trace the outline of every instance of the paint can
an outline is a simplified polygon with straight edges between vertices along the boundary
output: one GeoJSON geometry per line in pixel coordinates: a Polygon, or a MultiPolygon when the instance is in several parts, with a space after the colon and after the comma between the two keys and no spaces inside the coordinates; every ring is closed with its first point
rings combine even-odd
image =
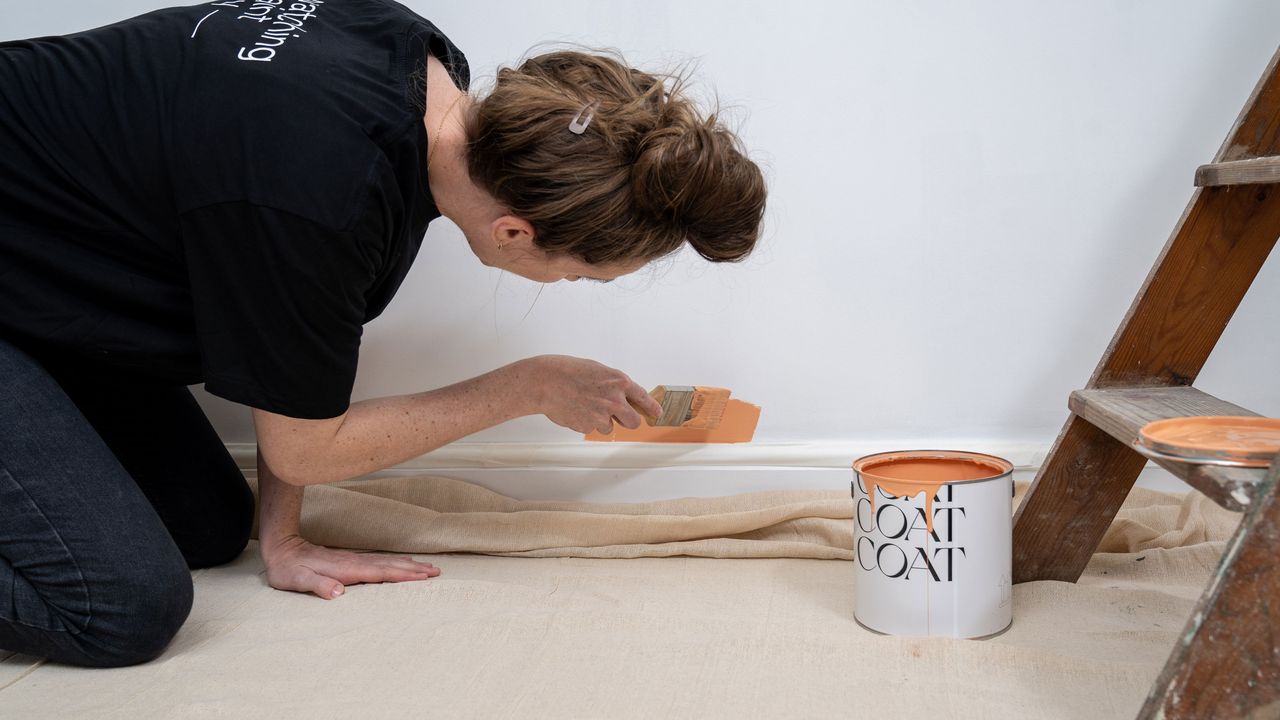
{"type": "Polygon", "coordinates": [[[867,629],[891,635],[980,638],[1000,633],[1012,623],[1012,463],[995,456],[972,452],[927,450],[887,452],[862,457],[853,463],[855,569],[854,618],[867,629]]]}

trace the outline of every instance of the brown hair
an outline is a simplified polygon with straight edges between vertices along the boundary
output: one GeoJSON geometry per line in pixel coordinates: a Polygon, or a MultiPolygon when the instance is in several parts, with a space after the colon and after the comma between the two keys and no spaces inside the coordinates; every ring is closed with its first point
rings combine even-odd
{"type": "Polygon", "coordinates": [[[469,176],[512,213],[533,225],[536,245],[549,252],[571,254],[591,264],[649,261],[676,251],[687,241],[705,259],[717,262],[742,260],[757,242],[767,193],[761,170],[746,156],[737,137],[711,113],[704,117],[683,92],[683,78],[658,76],[632,69],[611,56],[564,50],[527,59],[518,68],[500,68],[493,91],[475,106],[467,122],[469,176]],[[570,131],[570,122],[590,104],[592,118],[582,135],[570,131]]]}

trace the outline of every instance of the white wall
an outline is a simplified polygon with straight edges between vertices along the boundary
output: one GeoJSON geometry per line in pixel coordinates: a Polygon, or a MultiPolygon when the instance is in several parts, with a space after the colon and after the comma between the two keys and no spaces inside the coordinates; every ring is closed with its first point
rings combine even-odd
{"type": "MultiPolygon", "coordinates": [[[[480,266],[447,220],[434,223],[415,268],[389,311],[367,328],[357,397],[432,389],[527,355],[558,352],[589,357],[623,368],[641,383],[719,384],[764,407],[758,442],[948,443],[959,438],[1047,447],[1064,421],[1066,393],[1084,383],[1190,196],[1193,169],[1211,159],[1277,45],[1280,6],[1266,0],[1042,3],[1004,2],[717,2],[560,0],[533,2],[406,3],[438,24],[468,53],[478,85],[541,41],[564,41],[619,48],[640,67],[660,68],[693,58],[725,104],[735,106],[743,137],[769,176],[771,189],[766,239],[754,257],[739,266],[711,266],[688,254],[614,285],[562,284],[543,288],[480,266]]],[[[1262,413],[1280,414],[1280,261],[1273,255],[1197,384],[1262,413]]],[[[76,31],[148,9],[156,3],[137,0],[48,0],[0,5],[0,37],[76,31]]],[[[540,418],[526,418],[474,436],[472,442],[574,442],[577,436],[540,418]]],[[[204,401],[228,442],[252,441],[248,412],[207,396],[204,401]]]]}

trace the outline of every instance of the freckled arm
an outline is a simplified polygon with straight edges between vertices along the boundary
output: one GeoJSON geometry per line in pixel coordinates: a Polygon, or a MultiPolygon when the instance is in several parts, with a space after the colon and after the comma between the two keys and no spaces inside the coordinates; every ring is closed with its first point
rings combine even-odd
{"type": "Polygon", "coordinates": [[[320,420],[295,419],[257,409],[253,413],[261,459],[278,479],[295,486],[330,483],[376,471],[428,452],[463,437],[508,420],[537,412],[534,397],[540,385],[528,363],[517,362],[477,377],[439,389],[421,393],[372,399],[353,403],[342,416],[320,420]]]}

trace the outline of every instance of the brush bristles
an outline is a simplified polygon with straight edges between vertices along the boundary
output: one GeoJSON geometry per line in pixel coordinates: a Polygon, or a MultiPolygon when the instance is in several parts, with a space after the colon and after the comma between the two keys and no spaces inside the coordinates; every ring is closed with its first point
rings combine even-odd
{"type": "Polygon", "coordinates": [[[680,426],[690,415],[692,406],[695,400],[696,388],[689,386],[670,386],[664,385],[654,389],[651,394],[663,407],[662,414],[650,422],[652,426],[680,426]]]}
{"type": "Polygon", "coordinates": [[[646,417],[646,421],[650,426],[679,427],[710,430],[719,427],[732,391],[723,388],[661,385],[649,393],[662,405],[663,411],[658,417],[646,417]]]}
{"type": "Polygon", "coordinates": [[[699,429],[714,429],[718,427],[723,417],[731,391],[723,388],[696,387],[688,418],[681,427],[699,429]]]}

